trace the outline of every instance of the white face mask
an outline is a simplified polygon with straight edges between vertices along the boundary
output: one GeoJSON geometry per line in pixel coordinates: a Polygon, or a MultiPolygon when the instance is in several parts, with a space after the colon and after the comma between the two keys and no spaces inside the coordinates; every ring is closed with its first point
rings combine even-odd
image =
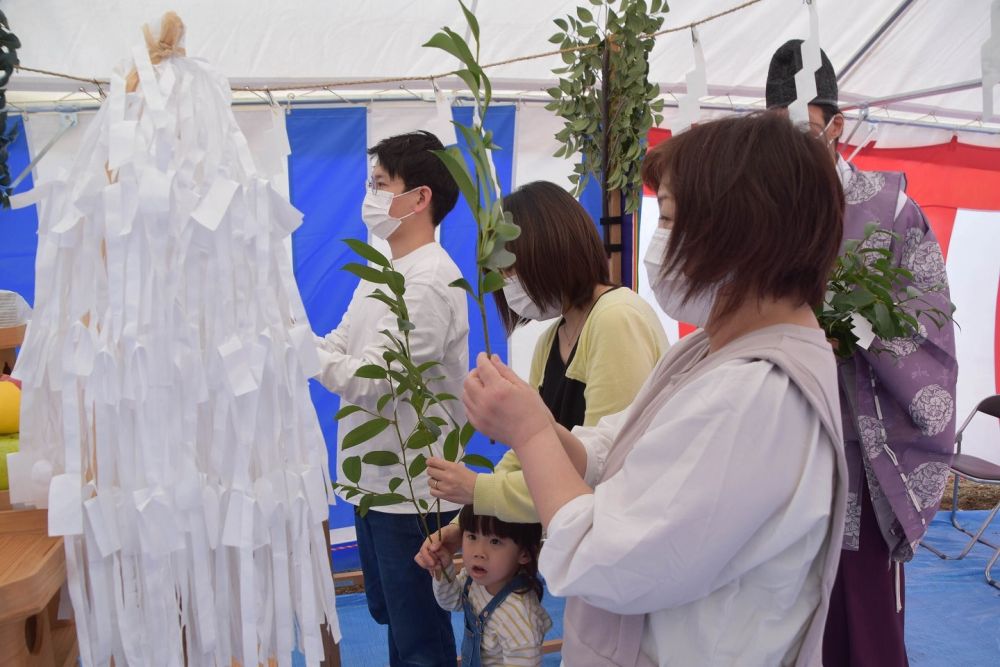
{"type": "Polygon", "coordinates": [[[510,309],[522,318],[538,321],[552,319],[561,315],[561,307],[550,305],[542,308],[532,301],[515,275],[505,281],[503,291],[505,298],[510,309]]]}
{"type": "Polygon", "coordinates": [[[368,190],[363,202],[361,215],[364,222],[372,234],[382,239],[388,239],[400,225],[402,220],[414,214],[411,212],[399,218],[392,217],[389,213],[393,199],[413,192],[420,188],[415,188],[409,191],[397,195],[385,190],[368,190]]]}
{"type": "Polygon", "coordinates": [[[663,261],[669,242],[669,230],[662,228],[656,228],[644,258],[649,284],[660,307],[668,316],[680,322],[684,322],[703,328],[708,320],[715,298],[716,288],[712,288],[707,291],[694,295],[684,303],[684,297],[687,292],[689,284],[687,278],[679,268],[665,275],[662,274],[663,261]]]}

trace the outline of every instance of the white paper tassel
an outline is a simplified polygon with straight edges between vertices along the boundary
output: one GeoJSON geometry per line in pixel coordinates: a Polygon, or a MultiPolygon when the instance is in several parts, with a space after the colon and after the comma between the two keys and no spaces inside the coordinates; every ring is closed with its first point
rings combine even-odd
{"type": "Polygon", "coordinates": [[[688,129],[699,120],[701,115],[700,98],[708,94],[705,60],[701,43],[696,28],[692,26],[691,33],[694,61],[694,67],[686,76],[686,94],[678,100],[678,106],[679,112],[671,126],[671,134],[678,134],[688,129]]]}
{"type": "Polygon", "coordinates": [[[809,122],[808,103],[817,96],[815,74],[822,66],[819,38],[818,14],[815,0],[805,0],[809,13],[810,31],[809,36],[801,45],[802,68],[795,74],[796,100],[789,105],[789,115],[792,121],[798,123],[809,122]]]}
{"type": "Polygon", "coordinates": [[[302,217],[268,182],[289,151],[281,116],[275,116],[268,155],[253,155],[234,118],[227,79],[202,60],[173,56],[154,66],[141,45],[112,78],[110,94],[86,134],[75,163],[62,181],[45,183],[36,266],[36,307],[15,372],[24,380],[24,416],[11,498],[50,508],[50,531],[65,536],[69,581],[83,665],[179,666],[187,665],[289,664],[293,645],[304,651],[309,665],[323,659],[319,625],[327,621],[339,638],[331,573],[322,530],[330,495],[325,445],[306,385],[317,364],[307,317],[294,280],[285,242],[302,217]],[[135,67],[141,79],[136,93],[126,94],[124,73],[135,67]]]}

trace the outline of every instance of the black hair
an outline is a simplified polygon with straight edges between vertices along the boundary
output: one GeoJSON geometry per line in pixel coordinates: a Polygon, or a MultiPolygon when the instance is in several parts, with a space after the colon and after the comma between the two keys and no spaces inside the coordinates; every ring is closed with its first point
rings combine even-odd
{"type": "Polygon", "coordinates": [[[809,106],[815,106],[821,109],[824,125],[828,125],[835,116],[842,112],[836,106],[829,104],[812,104],[809,106]]]}
{"type": "Polygon", "coordinates": [[[388,174],[391,178],[400,178],[408,191],[423,186],[429,187],[432,193],[431,204],[432,222],[436,227],[454,207],[457,201],[459,190],[456,182],[442,162],[432,151],[444,149],[442,142],[432,133],[424,130],[385,138],[369,150],[368,154],[375,157],[378,163],[388,174]]]}
{"type": "Polygon", "coordinates": [[[516,523],[506,522],[492,516],[475,514],[472,505],[465,505],[459,513],[459,526],[463,534],[469,532],[509,539],[530,555],[529,562],[522,565],[519,573],[528,580],[528,587],[514,591],[522,594],[533,590],[540,601],[543,596],[544,587],[538,571],[538,561],[542,537],[542,527],[540,523],[516,523]]]}

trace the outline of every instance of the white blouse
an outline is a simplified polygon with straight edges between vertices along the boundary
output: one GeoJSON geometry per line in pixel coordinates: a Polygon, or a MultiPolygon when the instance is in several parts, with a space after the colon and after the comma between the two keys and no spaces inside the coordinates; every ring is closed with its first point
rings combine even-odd
{"type": "MultiPolygon", "coordinates": [[[[824,546],[830,534],[836,467],[835,450],[812,407],[783,371],[767,361],[737,360],[723,364],[694,381],[666,403],[624,462],[623,468],[588,494],[567,503],[553,516],[540,557],[540,570],[554,595],[582,597],[587,603],[620,614],[648,613],[642,651],[659,665],[775,665],[793,662],[809,622],[820,601],[824,546]]],[[[592,487],[599,478],[625,412],[604,418],[596,427],[574,429],[588,451],[587,481],[592,487]]]]}

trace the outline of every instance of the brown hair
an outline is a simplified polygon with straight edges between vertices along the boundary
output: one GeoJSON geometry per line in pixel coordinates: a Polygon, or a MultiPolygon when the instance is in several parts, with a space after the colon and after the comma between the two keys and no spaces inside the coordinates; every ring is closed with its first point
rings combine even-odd
{"type": "MultiPolygon", "coordinates": [[[[516,257],[513,268],[531,301],[541,305],[557,304],[563,309],[582,306],[592,299],[595,286],[610,283],[608,260],[595,225],[587,212],[566,190],[551,182],[537,181],[522,186],[504,198],[502,207],[513,215],[513,222],[521,227],[521,235],[507,246],[516,257]]],[[[493,293],[499,314],[508,334],[525,321],[509,308],[501,289],[493,293]]]]}
{"type": "Polygon", "coordinates": [[[677,207],[662,271],[682,270],[691,285],[686,300],[718,283],[721,315],[732,313],[746,298],[787,298],[816,307],[825,295],[827,277],[837,256],[842,239],[844,199],[836,168],[822,142],[796,128],[788,119],[772,112],[707,122],[656,146],[647,155],[642,166],[642,181],[656,192],[663,183],[669,188],[677,207]]]}
{"type": "Polygon", "coordinates": [[[538,572],[538,561],[542,537],[542,527],[540,523],[521,523],[505,522],[494,516],[475,514],[472,505],[465,505],[460,512],[458,519],[460,529],[463,533],[468,532],[478,533],[482,535],[509,539],[531,556],[529,562],[522,565],[519,574],[528,580],[528,587],[515,591],[519,593],[534,591],[540,601],[543,596],[544,588],[538,572]]]}

